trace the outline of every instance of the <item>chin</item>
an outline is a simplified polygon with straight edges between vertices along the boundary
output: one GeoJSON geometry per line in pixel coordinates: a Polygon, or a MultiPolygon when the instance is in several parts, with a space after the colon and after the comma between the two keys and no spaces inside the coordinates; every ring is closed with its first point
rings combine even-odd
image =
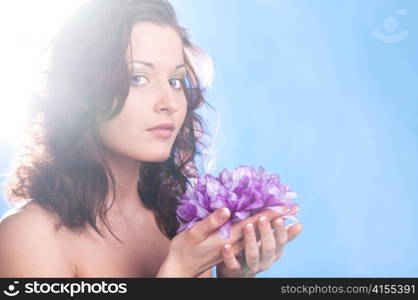
{"type": "Polygon", "coordinates": [[[145,159],[140,160],[142,161],[149,162],[161,163],[164,162],[169,159],[169,154],[162,154],[160,155],[154,155],[150,156],[145,159]]]}
{"type": "Polygon", "coordinates": [[[157,158],[153,160],[152,160],[148,162],[162,163],[168,160],[169,156],[168,156],[161,158],[157,158]]]}

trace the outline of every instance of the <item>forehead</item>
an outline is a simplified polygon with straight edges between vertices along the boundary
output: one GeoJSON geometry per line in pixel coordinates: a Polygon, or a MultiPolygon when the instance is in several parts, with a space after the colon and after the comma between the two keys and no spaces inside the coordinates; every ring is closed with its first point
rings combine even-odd
{"type": "MultiPolygon", "coordinates": [[[[161,25],[149,22],[139,22],[133,28],[131,37],[132,53],[132,60],[148,61],[154,63],[158,68],[158,65],[171,67],[174,65],[182,64],[184,62],[183,53],[183,46],[182,41],[179,35],[172,27],[165,25],[161,25]]],[[[129,47],[127,55],[129,61],[131,53],[129,47]]]]}

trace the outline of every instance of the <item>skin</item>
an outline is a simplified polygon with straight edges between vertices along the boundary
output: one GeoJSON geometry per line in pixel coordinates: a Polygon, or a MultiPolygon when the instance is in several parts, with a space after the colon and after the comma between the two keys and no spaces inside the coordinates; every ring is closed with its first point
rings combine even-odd
{"type": "MultiPolygon", "coordinates": [[[[243,245],[244,251],[240,254],[238,259],[236,253],[230,243],[225,243],[222,254],[224,261],[217,266],[217,277],[255,277],[255,275],[271,267],[271,265],[283,256],[284,248],[287,242],[294,240],[300,233],[303,229],[303,225],[299,223],[285,226],[284,217],[275,218],[271,223],[266,216],[262,216],[254,222],[247,220],[243,229],[244,233],[243,245]]],[[[299,209],[294,209],[285,214],[295,214],[299,209]]]]}
{"type": "MultiPolygon", "coordinates": [[[[139,202],[136,183],[136,179],[140,166],[140,161],[153,162],[162,162],[168,159],[175,139],[183,124],[187,109],[187,102],[180,80],[186,75],[184,67],[175,71],[176,66],[184,64],[181,40],[175,31],[169,27],[160,26],[144,21],[133,28],[132,37],[132,46],[133,60],[153,63],[156,67],[152,68],[134,62],[130,90],[122,111],[113,119],[104,123],[101,128],[101,134],[102,142],[108,147],[104,150],[107,160],[110,164],[117,180],[118,206],[129,208],[139,202]],[[151,132],[146,130],[163,123],[172,123],[176,126],[173,133],[169,139],[157,137],[151,132]]],[[[127,53],[127,63],[130,63],[130,48],[127,53]]]]}
{"type": "MultiPolygon", "coordinates": [[[[0,277],[211,277],[211,267],[217,265],[218,277],[239,277],[244,273],[238,265],[235,257],[242,252],[246,254],[252,275],[267,268],[281,255],[284,243],[293,239],[301,231],[301,226],[297,225],[285,230],[279,226],[274,235],[267,225],[259,227],[259,242],[261,249],[256,258],[257,238],[255,232],[246,234],[244,228],[249,223],[255,224],[260,217],[266,217],[268,224],[281,215],[277,212],[267,211],[232,225],[230,239],[224,240],[216,230],[229,219],[229,214],[222,218],[219,214],[224,210],[219,209],[190,229],[179,234],[170,242],[158,229],[153,212],[145,208],[137,192],[137,175],[141,167],[140,162],[162,162],[168,159],[175,139],[185,119],[187,108],[187,100],[182,89],[181,79],[185,74],[185,68],[175,68],[184,63],[181,39],[172,28],[142,21],[134,27],[132,33],[132,60],[152,63],[154,68],[135,63],[129,93],[122,111],[113,119],[102,124],[100,134],[104,147],[103,153],[116,178],[116,201],[108,213],[107,218],[114,233],[124,244],[118,243],[99,219],[98,226],[105,237],[101,237],[89,226],[83,231],[75,231],[64,227],[56,233],[53,229],[58,220],[56,216],[31,202],[21,208],[9,212],[0,222],[0,241],[8,241],[0,243],[0,277]],[[176,126],[170,139],[161,138],[146,130],[162,123],[172,123],[176,126]],[[225,245],[230,245],[231,252],[225,251],[225,245]]],[[[128,48],[126,59],[130,62],[130,52],[128,48]]]]}
{"type": "MultiPolygon", "coordinates": [[[[111,168],[116,180],[116,201],[107,214],[107,218],[114,233],[124,244],[119,243],[107,229],[101,220],[97,220],[99,228],[104,235],[103,239],[89,226],[82,232],[74,231],[64,228],[55,233],[53,229],[59,219],[32,202],[17,210],[11,212],[0,222],[0,240],[9,242],[0,244],[0,277],[22,276],[47,277],[150,277],[156,276],[162,263],[167,256],[170,242],[159,230],[154,219],[154,213],[145,208],[137,192],[136,181],[140,166],[140,161],[161,162],[168,158],[176,136],[182,126],[186,114],[187,104],[179,79],[185,74],[183,69],[175,70],[176,66],[184,63],[181,39],[173,29],[148,23],[139,23],[133,29],[131,38],[133,59],[155,63],[154,69],[135,66],[133,75],[142,77],[132,77],[131,86],[123,109],[114,119],[102,124],[99,132],[104,145],[103,154],[111,168]],[[168,139],[160,139],[146,129],[167,122],[175,124],[174,134],[168,139]]],[[[129,63],[131,50],[128,49],[126,59],[129,63]]]]}

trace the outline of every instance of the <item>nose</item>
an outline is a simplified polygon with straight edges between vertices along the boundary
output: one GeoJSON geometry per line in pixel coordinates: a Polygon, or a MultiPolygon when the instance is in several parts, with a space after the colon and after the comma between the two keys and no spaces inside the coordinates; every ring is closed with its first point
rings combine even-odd
{"type": "Polygon", "coordinates": [[[156,103],[155,108],[157,112],[162,111],[167,111],[171,114],[175,112],[179,109],[179,102],[176,95],[175,96],[175,92],[172,91],[172,88],[169,83],[163,87],[161,87],[157,102],[156,103]]]}

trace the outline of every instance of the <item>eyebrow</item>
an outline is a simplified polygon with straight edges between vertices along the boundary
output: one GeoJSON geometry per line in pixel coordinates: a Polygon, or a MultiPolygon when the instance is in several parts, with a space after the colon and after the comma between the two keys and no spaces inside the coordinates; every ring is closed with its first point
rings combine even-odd
{"type": "MultiPolygon", "coordinates": [[[[155,65],[152,63],[143,61],[133,60],[132,62],[134,63],[141,64],[150,68],[153,69],[155,68],[155,65]]],[[[181,65],[176,66],[175,71],[182,68],[186,68],[186,65],[185,64],[181,64],[181,65]]]]}

